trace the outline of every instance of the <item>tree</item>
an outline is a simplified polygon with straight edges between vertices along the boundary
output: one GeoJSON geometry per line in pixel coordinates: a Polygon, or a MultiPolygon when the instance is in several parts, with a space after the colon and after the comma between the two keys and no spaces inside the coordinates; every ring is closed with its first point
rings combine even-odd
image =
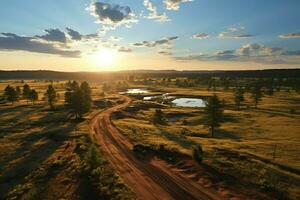
{"type": "Polygon", "coordinates": [[[16,86],[16,91],[17,99],[19,99],[21,94],[21,90],[19,86],[16,86]]]}
{"type": "Polygon", "coordinates": [[[28,102],[28,101],[30,98],[30,94],[31,90],[29,85],[28,84],[24,84],[26,85],[23,85],[23,93],[22,94],[24,99],[27,99],[27,104],[28,102]]]}
{"type": "Polygon", "coordinates": [[[67,107],[71,109],[73,113],[75,113],[76,118],[81,118],[83,114],[89,111],[91,107],[92,101],[91,94],[91,90],[89,85],[87,82],[83,82],[79,87],[79,84],[77,82],[73,81],[72,83],[68,84],[67,90],[65,94],[65,103],[67,107]]]}
{"type": "Polygon", "coordinates": [[[38,92],[37,94],[36,90],[32,89],[29,94],[29,99],[32,101],[33,105],[35,101],[38,100],[38,92]]]}
{"type": "Polygon", "coordinates": [[[11,102],[12,104],[16,101],[18,100],[17,92],[12,86],[8,85],[5,89],[4,91],[4,95],[5,95],[7,100],[11,102]]]}
{"type": "Polygon", "coordinates": [[[239,87],[237,87],[235,91],[234,97],[235,103],[237,107],[237,110],[240,110],[241,103],[244,101],[244,92],[243,88],[239,87]]]}
{"type": "Polygon", "coordinates": [[[108,92],[110,88],[109,87],[107,83],[104,83],[102,89],[103,92],[108,92]]]}
{"type": "Polygon", "coordinates": [[[45,94],[48,102],[50,106],[50,109],[54,109],[54,104],[56,101],[57,95],[56,91],[53,86],[54,85],[49,85],[47,90],[45,94]]]}
{"type": "Polygon", "coordinates": [[[89,85],[86,81],[85,81],[81,83],[80,88],[82,90],[83,94],[84,102],[82,103],[83,109],[84,112],[88,112],[90,110],[92,103],[91,93],[91,89],[89,85]]]}
{"type": "Polygon", "coordinates": [[[68,107],[70,107],[72,102],[71,95],[72,97],[72,93],[75,93],[73,92],[79,88],[79,87],[78,83],[76,81],[70,82],[70,81],[66,84],[67,88],[66,86],[66,91],[64,97],[65,95],[65,105],[68,107]]]}
{"type": "Polygon", "coordinates": [[[205,118],[204,120],[206,125],[210,128],[211,136],[214,137],[214,132],[216,127],[219,127],[223,117],[223,111],[222,104],[218,97],[215,95],[213,95],[213,96],[209,98],[206,104],[205,111],[205,118]]]}
{"type": "Polygon", "coordinates": [[[161,109],[156,109],[156,110],[153,117],[153,122],[159,124],[164,124],[166,121],[164,115],[164,114],[161,109]]]}
{"type": "Polygon", "coordinates": [[[252,97],[254,102],[255,108],[256,108],[259,102],[260,100],[261,102],[262,96],[262,87],[260,83],[259,82],[255,82],[253,88],[252,86],[251,95],[252,97]]]}
{"type": "Polygon", "coordinates": [[[274,93],[274,80],[272,79],[268,81],[267,84],[267,92],[266,90],[267,95],[272,96],[274,93]]]}

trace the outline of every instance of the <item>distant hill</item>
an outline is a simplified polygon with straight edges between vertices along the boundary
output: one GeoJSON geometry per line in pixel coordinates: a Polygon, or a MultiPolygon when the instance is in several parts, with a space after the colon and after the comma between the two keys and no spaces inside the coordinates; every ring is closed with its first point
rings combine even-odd
{"type": "Polygon", "coordinates": [[[31,79],[44,80],[86,80],[95,81],[110,80],[123,79],[129,75],[133,75],[143,77],[160,77],[164,76],[173,77],[181,77],[185,76],[192,77],[209,77],[213,76],[224,77],[283,77],[281,78],[288,77],[300,78],[300,69],[270,69],[266,70],[251,70],[229,71],[219,70],[221,71],[207,71],[203,70],[199,71],[187,71],[165,70],[133,70],[113,72],[63,72],[43,70],[27,70],[5,71],[0,71],[0,80],[8,80],[12,79],[25,80],[31,79]]]}

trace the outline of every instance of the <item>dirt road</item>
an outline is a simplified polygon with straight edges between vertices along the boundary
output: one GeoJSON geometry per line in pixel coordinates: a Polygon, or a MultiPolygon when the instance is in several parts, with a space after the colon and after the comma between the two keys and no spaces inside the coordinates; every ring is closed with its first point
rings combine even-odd
{"type": "Polygon", "coordinates": [[[188,178],[182,176],[168,169],[168,165],[163,161],[156,158],[149,162],[145,162],[140,160],[135,157],[132,151],[132,145],[114,126],[111,121],[111,114],[116,111],[127,107],[131,101],[129,97],[124,97],[124,103],[105,110],[93,116],[91,120],[91,126],[94,137],[101,146],[102,149],[111,163],[118,173],[135,193],[139,199],[147,200],[158,199],[160,200],[165,199],[180,199],[184,200],[195,199],[219,199],[219,198],[188,178]]]}

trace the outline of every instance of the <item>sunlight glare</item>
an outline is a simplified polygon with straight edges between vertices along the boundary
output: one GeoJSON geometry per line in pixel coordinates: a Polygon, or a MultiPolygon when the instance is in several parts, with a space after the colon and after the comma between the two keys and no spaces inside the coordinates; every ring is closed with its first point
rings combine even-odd
{"type": "Polygon", "coordinates": [[[114,50],[106,48],[103,48],[96,52],[92,55],[93,61],[96,65],[100,67],[104,70],[111,70],[112,65],[115,63],[116,59],[116,52],[114,50]]]}

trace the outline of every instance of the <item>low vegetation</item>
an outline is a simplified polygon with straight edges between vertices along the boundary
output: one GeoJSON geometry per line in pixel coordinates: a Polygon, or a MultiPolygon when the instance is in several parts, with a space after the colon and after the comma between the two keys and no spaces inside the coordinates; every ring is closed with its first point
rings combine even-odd
{"type": "MultiPolygon", "coordinates": [[[[25,94],[27,89],[37,91],[41,94],[45,94],[45,100],[41,98],[35,101],[35,104],[27,104],[27,98],[21,94],[16,102],[13,105],[5,103],[1,105],[0,110],[1,121],[0,126],[0,199],[135,199],[134,195],[112,168],[101,152],[96,144],[94,144],[90,137],[88,123],[82,114],[82,120],[74,120],[69,109],[65,109],[63,95],[65,88],[65,82],[57,82],[50,84],[46,82],[28,81],[25,87],[25,94]]],[[[96,99],[101,90],[96,87],[89,90],[91,96],[96,99]]],[[[5,84],[8,84],[15,88],[19,86],[20,82],[6,82],[0,84],[0,88],[6,88],[5,84]]],[[[82,85],[83,91],[89,87],[82,85]]]]}

